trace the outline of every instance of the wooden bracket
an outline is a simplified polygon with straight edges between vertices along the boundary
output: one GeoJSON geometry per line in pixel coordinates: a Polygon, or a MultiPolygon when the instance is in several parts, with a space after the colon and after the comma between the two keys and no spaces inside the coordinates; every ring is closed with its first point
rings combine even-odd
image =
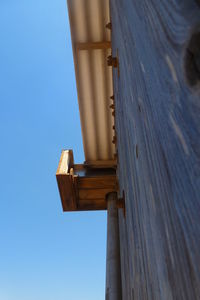
{"type": "Polygon", "coordinates": [[[106,24],[106,28],[110,30],[112,30],[112,23],[110,22],[106,24]]]}
{"type": "Polygon", "coordinates": [[[114,100],[114,95],[110,96],[110,99],[113,100],[114,100]]]}
{"type": "Polygon", "coordinates": [[[115,67],[113,68],[118,68],[118,58],[116,57],[112,57],[112,55],[109,55],[107,58],[107,65],[110,66],[115,67]]]}

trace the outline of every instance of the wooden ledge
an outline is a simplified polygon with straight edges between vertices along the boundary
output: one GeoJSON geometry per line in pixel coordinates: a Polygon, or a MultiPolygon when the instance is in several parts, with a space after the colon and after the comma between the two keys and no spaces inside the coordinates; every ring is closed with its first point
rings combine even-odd
{"type": "Polygon", "coordinates": [[[108,193],[117,191],[117,184],[115,166],[116,168],[116,161],[98,161],[86,162],[83,164],[74,164],[73,155],[72,150],[64,150],[62,152],[58,168],[56,174],[57,181],[61,199],[64,212],[65,211],[74,211],[97,210],[107,210],[106,196],[108,193]]]}

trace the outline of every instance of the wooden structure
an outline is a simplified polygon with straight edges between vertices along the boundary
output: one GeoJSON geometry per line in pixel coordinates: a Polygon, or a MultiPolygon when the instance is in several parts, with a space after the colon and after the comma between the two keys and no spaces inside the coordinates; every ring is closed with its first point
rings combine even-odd
{"type": "Polygon", "coordinates": [[[126,219],[119,210],[120,244],[123,300],[139,299],[194,300],[200,299],[200,88],[199,66],[200,40],[200,10],[199,1],[191,0],[164,0],[160,1],[154,0],[135,1],[131,0],[111,0],[110,5],[112,28],[112,53],[119,56],[120,77],[114,68],[113,75],[115,102],[115,114],[119,161],[118,168],[120,191],[125,193],[126,209],[126,219]]]}
{"type": "MultiPolygon", "coordinates": [[[[200,6],[198,0],[145,0],[141,1],[127,0],[68,0],[68,4],[75,64],[81,121],[86,161],[104,161],[117,159],[117,175],[119,183],[119,194],[125,198],[125,210],[119,209],[119,227],[122,293],[122,300],[144,300],[148,299],[167,300],[200,300],[200,137],[200,66],[199,62],[200,52],[200,6]]],[[[61,196],[64,210],[66,206],[66,190],[61,196]]]]}
{"type": "Polygon", "coordinates": [[[61,199],[64,212],[65,211],[71,211],[94,210],[107,210],[106,195],[108,194],[117,191],[116,168],[116,161],[99,161],[82,164],[74,164],[73,155],[72,150],[63,150],[61,156],[61,157],[56,175],[61,199]]]}

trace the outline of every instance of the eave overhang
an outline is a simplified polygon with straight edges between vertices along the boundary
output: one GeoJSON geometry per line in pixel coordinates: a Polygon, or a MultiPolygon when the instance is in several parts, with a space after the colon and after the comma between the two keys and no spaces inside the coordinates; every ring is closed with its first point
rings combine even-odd
{"type": "Polygon", "coordinates": [[[56,176],[63,208],[64,211],[101,210],[107,208],[106,195],[117,191],[116,167],[115,154],[115,146],[116,140],[114,130],[114,103],[112,73],[111,38],[111,32],[109,8],[109,0],[67,0],[74,60],[77,90],[80,115],[83,142],[85,158],[84,164],[80,165],[74,164],[73,155],[72,150],[64,150],[61,156],[56,176]]]}
{"type": "Polygon", "coordinates": [[[105,27],[110,21],[109,4],[109,0],[68,0],[68,11],[70,23],[75,70],[78,97],[82,134],[85,157],[85,161],[98,160],[109,160],[113,159],[114,153],[114,146],[112,142],[114,133],[113,130],[114,121],[110,107],[112,103],[110,98],[113,94],[112,68],[107,66],[107,59],[111,52],[111,30],[105,27]]]}

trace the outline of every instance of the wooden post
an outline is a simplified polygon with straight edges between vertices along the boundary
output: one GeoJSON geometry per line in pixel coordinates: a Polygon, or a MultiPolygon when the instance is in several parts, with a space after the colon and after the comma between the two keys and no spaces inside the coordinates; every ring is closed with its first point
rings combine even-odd
{"type": "Polygon", "coordinates": [[[120,258],[120,254],[119,231],[118,214],[117,203],[117,193],[113,192],[107,195],[107,247],[106,270],[106,300],[122,300],[121,289],[121,275],[120,258]]]}

